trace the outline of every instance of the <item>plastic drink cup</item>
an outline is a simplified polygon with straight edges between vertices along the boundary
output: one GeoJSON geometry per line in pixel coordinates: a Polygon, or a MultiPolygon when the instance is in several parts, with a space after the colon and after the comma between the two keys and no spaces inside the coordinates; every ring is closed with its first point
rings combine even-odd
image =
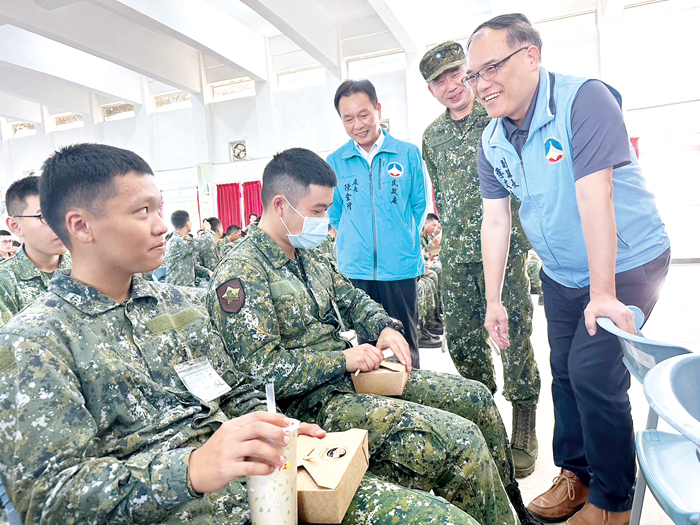
{"type": "Polygon", "coordinates": [[[283,447],[273,444],[279,451],[280,455],[286,458],[286,463],[280,468],[276,468],[272,474],[265,476],[246,476],[246,481],[252,525],[297,525],[297,488],[296,484],[297,468],[296,460],[297,434],[300,423],[293,419],[291,424],[283,430],[289,439],[288,445],[283,447]]]}

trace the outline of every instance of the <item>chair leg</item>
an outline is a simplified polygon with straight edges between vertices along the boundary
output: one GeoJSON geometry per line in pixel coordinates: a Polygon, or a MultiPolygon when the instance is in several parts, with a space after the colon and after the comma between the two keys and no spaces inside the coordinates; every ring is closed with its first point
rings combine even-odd
{"type": "Polygon", "coordinates": [[[646,489],[646,482],[640,470],[637,478],[630,519],[629,525],[639,525],[641,517],[642,508],[646,489]]]}

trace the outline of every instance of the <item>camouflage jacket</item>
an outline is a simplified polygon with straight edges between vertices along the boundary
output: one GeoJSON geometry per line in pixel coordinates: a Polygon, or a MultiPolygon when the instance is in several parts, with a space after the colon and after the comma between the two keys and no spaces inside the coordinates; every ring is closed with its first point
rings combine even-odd
{"type": "MultiPolygon", "coordinates": [[[[436,203],[442,225],[443,237],[440,253],[448,263],[469,263],[481,261],[480,231],[483,213],[483,208],[477,168],[477,147],[483,130],[490,121],[485,109],[476,102],[473,112],[463,120],[455,121],[449,116],[448,110],[441,114],[424,132],[422,144],[422,152],[433,185],[436,203]]],[[[529,248],[529,244],[521,227],[518,215],[519,206],[513,198],[511,201],[512,217],[511,244],[510,249],[512,253],[525,253],[529,248]]]]}
{"type": "Polygon", "coordinates": [[[362,291],[355,288],[346,277],[337,271],[328,259],[315,250],[296,250],[296,260],[290,259],[270,237],[256,226],[250,225],[248,236],[221,261],[212,279],[207,298],[207,305],[214,324],[222,334],[236,366],[263,383],[274,381],[279,405],[285,410],[304,410],[323,403],[327,393],[333,391],[354,392],[343,352],[349,345],[339,336],[340,325],[335,305],[347,329],[354,328],[360,337],[375,341],[388,319],[386,312],[362,291]]]}
{"type": "Polygon", "coordinates": [[[58,271],[50,283],[48,292],[7,323],[0,333],[0,478],[25,523],[183,523],[220,512],[212,507],[212,496],[232,515],[246,514],[245,493],[235,481],[220,493],[202,498],[192,491],[188,478],[188,459],[192,448],[202,444],[222,422],[264,406],[264,396],[248,385],[247,378],[234,370],[219,334],[213,331],[206,309],[187,290],[134,277],[130,300],[119,303],[58,271]],[[191,355],[195,358],[206,355],[214,368],[234,390],[212,402],[203,403],[188,392],[173,368],[191,355]]]}
{"type": "MultiPolygon", "coordinates": [[[[2,326],[20,311],[31,303],[40,295],[46,291],[52,275],[38,270],[27,256],[23,246],[15,256],[0,263],[0,326],[2,326]]],[[[59,269],[69,269],[71,265],[71,256],[67,253],[59,258],[59,269]]]]}
{"type": "Polygon", "coordinates": [[[167,244],[164,259],[164,265],[166,268],[166,273],[165,282],[176,285],[194,287],[195,285],[195,276],[204,278],[208,277],[207,269],[201,265],[196,261],[200,247],[203,246],[201,239],[187,240],[176,231],[167,244]]]}
{"type": "Polygon", "coordinates": [[[197,258],[200,265],[208,269],[213,271],[221,258],[221,247],[216,242],[216,236],[215,232],[211,230],[207,230],[197,242],[195,246],[197,250],[197,258]]]}

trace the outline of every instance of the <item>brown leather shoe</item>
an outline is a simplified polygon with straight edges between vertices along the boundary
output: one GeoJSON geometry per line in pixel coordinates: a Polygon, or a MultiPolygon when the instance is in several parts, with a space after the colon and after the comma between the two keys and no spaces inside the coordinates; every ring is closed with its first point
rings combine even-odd
{"type": "Polygon", "coordinates": [[[567,521],[567,525],[628,525],[630,519],[631,511],[619,512],[612,512],[601,509],[588,502],[583,508],[567,521]]]}
{"type": "Polygon", "coordinates": [[[527,507],[530,512],[542,521],[549,522],[561,522],[572,516],[588,501],[589,489],[574,473],[562,468],[560,475],[555,478],[551,488],[533,500],[527,507]]]}

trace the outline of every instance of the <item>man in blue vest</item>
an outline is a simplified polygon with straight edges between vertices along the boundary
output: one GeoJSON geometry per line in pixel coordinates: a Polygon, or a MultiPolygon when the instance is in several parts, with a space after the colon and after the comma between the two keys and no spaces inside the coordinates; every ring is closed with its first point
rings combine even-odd
{"type": "Polygon", "coordinates": [[[420,234],[427,212],[427,177],[420,151],[415,145],[394,138],[380,128],[381,110],[374,87],[369,80],[347,80],[338,87],[333,102],[350,140],[328,156],[327,161],[337,175],[338,185],[335,189],[333,203],[328,212],[330,223],[337,231],[337,252],[339,269],[350,279],[355,287],[363,290],[376,302],[380,303],[391,317],[398,319],[403,324],[405,336],[410,348],[413,368],[419,368],[417,327],[418,319],[417,282],[425,267],[420,245],[420,234]]]}
{"type": "Polygon", "coordinates": [[[563,469],[551,488],[528,505],[531,512],[548,521],[564,521],[573,525],[626,524],[629,518],[635,470],[633,428],[627,391],[631,380],[621,360],[621,349],[614,336],[596,328],[596,318],[609,317],[619,327],[634,334],[633,314],[624,304],[637,304],[648,317],[658,297],[670,260],[670,244],[652,196],[646,186],[627,136],[618,92],[600,81],[553,74],[540,67],[541,39],[526,17],[520,14],[501,15],[480,25],[470,37],[465,81],[493,119],[482,134],[478,166],[483,200],[482,245],[487,304],[485,327],[500,347],[508,346],[508,317],[500,296],[508,247],[510,227],[509,192],[521,202],[520,217],[525,233],[544,264],[541,273],[551,355],[555,415],[554,462],[563,469]]]}

